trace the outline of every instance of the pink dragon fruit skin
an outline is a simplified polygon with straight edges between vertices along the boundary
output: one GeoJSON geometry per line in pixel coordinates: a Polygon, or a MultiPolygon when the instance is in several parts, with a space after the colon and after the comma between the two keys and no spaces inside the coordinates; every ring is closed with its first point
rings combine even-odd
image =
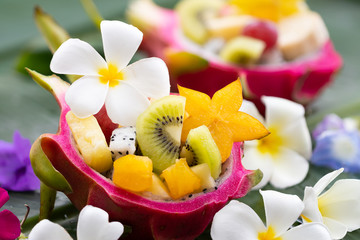
{"type": "Polygon", "coordinates": [[[184,45],[179,36],[179,21],[176,13],[172,10],[162,8],[153,4],[152,6],[157,15],[160,15],[161,23],[154,24],[149,27],[137,22],[132,23],[144,33],[144,39],[142,43],[141,48],[153,56],[157,56],[164,59],[170,69],[172,80],[172,86],[176,86],[176,84],[204,92],[211,96],[218,90],[233,81],[240,76],[245,76],[243,79],[243,85],[245,89],[244,96],[258,104],[261,96],[265,95],[286,98],[305,105],[314,100],[332,81],[335,74],[342,66],[342,58],[335,50],[330,39],[316,55],[304,60],[295,61],[284,64],[273,66],[260,65],[247,68],[240,67],[209,59],[202,59],[207,62],[206,66],[200,65],[196,70],[193,62],[189,62],[188,71],[186,71],[186,66],[182,66],[182,70],[180,73],[171,66],[176,66],[169,57],[169,53],[190,51],[184,45]]]}
{"type": "MultiPolygon", "coordinates": [[[[77,209],[81,209],[86,205],[92,205],[103,209],[108,212],[111,222],[115,220],[132,227],[132,233],[126,238],[131,239],[192,239],[201,234],[211,221],[215,213],[225,205],[230,199],[239,198],[245,195],[261,177],[261,172],[245,170],[241,163],[242,151],[242,143],[235,143],[233,148],[231,157],[227,160],[218,184],[218,189],[211,192],[196,195],[184,201],[154,201],[116,187],[111,181],[95,171],[85,164],[75,145],[65,118],[66,113],[70,110],[64,99],[68,84],[56,76],[46,77],[33,71],[29,71],[35,81],[53,94],[59,104],[61,111],[59,123],[59,131],[55,134],[42,134],[36,142],[41,142],[38,145],[34,144],[31,154],[31,160],[35,171],[40,180],[45,180],[53,176],[40,171],[37,161],[41,161],[39,146],[54,169],[64,177],[65,181],[70,187],[65,193],[77,209]]],[[[110,122],[105,112],[96,115],[99,123],[110,122]]],[[[115,128],[115,125],[107,125],[106,139],[110,138],[111,128],[115,128]]],[[[51,186],[57,189],[56,183],[51,186]]]]}

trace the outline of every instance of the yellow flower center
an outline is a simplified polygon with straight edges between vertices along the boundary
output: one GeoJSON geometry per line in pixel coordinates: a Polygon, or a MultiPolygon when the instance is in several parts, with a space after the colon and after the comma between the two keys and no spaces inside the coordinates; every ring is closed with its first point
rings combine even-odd
{"type": "Polygon", "coordinates": [[[308,223],[312,222],[312,220],[304,215],[302,214],[301,213],[301,217],[308,223]]]}
{"type": "Polygon", "coordinates": [[[109,84],[109,86],[112,87],[118,85],[121,80],[124,80],[124,76],[123,72],[119,71],[116,65],[109,63],[108,66],[108,68],[101,68],[98,72],[100,76],[99,78],[101,83],[104,84],[110,83],[109,84]]]}
{"type": "Polygon", "coordinates": [[[326,201],[324,198],[319,197],[318,200],[318,208],[322,216],[327,216],[328,214],[327,215],[327,210],[325,206],[327,202],[326,201]]]}
{"type": "Polygon", "coordinates": [[[283,140],[281,136],[278,133],[277,129],[273,127],[274,128],[269,128],[270,134],[262,139],[259,140],[258,146],[257,146],[259,151],[264,154],[267,153],[271,154],[272,155],[276,155],[279,151],[280,148],[283,144],[283,140]]]}
{"type": "Polygon", "coordinates": [[[258,240],[282,240],[282,238],[280,237],[276,237],[275,239],[275,234],[274,229],[270,226],[267,230],[267,231],[259,233],[258,234],[258,240]]]}

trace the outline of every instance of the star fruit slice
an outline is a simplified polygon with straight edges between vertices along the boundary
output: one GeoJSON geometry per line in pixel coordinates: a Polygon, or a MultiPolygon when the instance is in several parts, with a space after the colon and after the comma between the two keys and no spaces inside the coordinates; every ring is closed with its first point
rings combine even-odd
{"type": "Polygon", "coordinates": [[[186,97],[185,111],[188,113],[188,117],[184,120],[182,132],[182,142],[185,142],[189,132],[192,129],[205,124],[209,129],[215,142],[220,150],[223,162],[230,156],[231,150],[234,142],[241,142],[247,140],[252,140],[261,138],[267,136],[269,132],[260,121],[245,113],[238,111],[243,101],[242,92],[242,87],[239,79],[238,79],[216,92],[211,99],[207,94],[179,86],[178,86],[180,95],[186,97]]]}

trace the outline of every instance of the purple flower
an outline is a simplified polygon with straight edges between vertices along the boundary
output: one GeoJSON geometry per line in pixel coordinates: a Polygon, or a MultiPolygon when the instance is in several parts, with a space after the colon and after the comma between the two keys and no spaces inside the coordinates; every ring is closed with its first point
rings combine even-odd
{"type": "MultiPolygon", "coordinates": [[[[0,239],[3,240],[13,240],[20,236],[21,231],[20,226],[20,222],[18,218],[10,211],[6,209],[0,212],[0,239]]],[[[6,190],[2,188],[0,188],[0,208],[9,200],[9,196],[6,190]]]]}
{"type": "Polygon", "coordinates": [[[322,122],[319,123],[315,128],[312,133],[313,137],[316,139],[324,132],[330,130],[334,130],[345,129],[345,125],[343,119],[342,119],[338,116],[335,114],[331,114],[326,116],[325,116],[322,122]]]}
{"type": "Polygon", "coordinates": [[[17,191],[30,191],[35,190],[40,188],[40,181],[35,175],[31,166],[29,155],[30,150],[31,146],[31,142],[27,139],[22,137],[18,131],[15,131],[13,137],[13,143],[8,142],[0,140],[0,186],[8,190],[17,191]]]}
{"type": "Polygon", "coordinates": [[[360,171],[360,133],[357,131],[351,131],[345,130],[339,129],[341,130],[330,130],[326,131],[319,136],[316,140],[316,145],[311,158],[311,162],[316,165],[324,166],[329,167],[335,169],[344,168],[345,171],[355,173],[360,171]]]}

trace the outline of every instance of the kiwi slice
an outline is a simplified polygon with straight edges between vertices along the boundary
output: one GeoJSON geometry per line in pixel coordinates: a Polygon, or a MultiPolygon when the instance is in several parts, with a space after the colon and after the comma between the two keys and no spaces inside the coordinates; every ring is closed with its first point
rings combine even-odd
{"type": "Polygon", "coordinates": [[[263,41],[253,38],[242,36],[241,37],[237,37],[229,41],[223,48],[220,52],[220,57],[225,61],[230,63],[246,65],[254,63],[259,60],[265,48],[265,44],[263,41]]]}
{"type": "Polygon", "coordinates": [[[199,44],[203,44],[208,40],[209,34],[205,23],[207,19],[216,16],[218,11],[224,6],[224,2],[220,0],[184,0],[179,2],[179,3],[175,8],[178,14],[180,21],[180,25],[182,30],[186,36],[195,42],[199,44]]]}
{"type": "Polygon", "coordinates": [[[139,146],[143,155],[149,157],[153,162],[153,168],[156,173],[160,173],[169,166],[175,163],[175,160],[179,158],[179,155],[181,143],[181,136],[185,107],[186,98],[180,96],[170,95],[157,100],[152,103],[138,118],[136,124],[136,135],[139,146]]]}
{"type": "Polygon", "coordinates": [[[192,166],[204,163],[207,163],[209,166],[211,171],[211,175],[214,179],[218,178],[221,172],[221,155],[219,150],[208,128],[204,125],[193,129],[189,132],[184,146],[181,151],[181,156],[186,158],[189,166],[192,166]]]}

